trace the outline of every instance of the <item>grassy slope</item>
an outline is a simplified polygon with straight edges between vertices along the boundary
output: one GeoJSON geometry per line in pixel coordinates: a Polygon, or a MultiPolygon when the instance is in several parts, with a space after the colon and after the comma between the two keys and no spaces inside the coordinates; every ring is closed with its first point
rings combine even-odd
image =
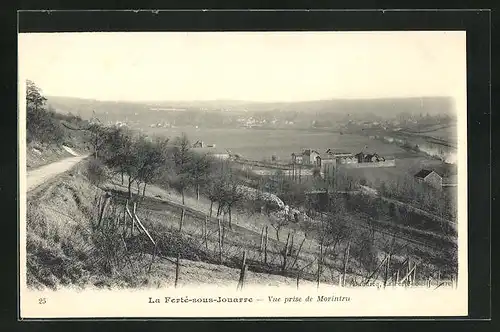
{"type": "MultiPolygon", "coordinates": [[[[148,185],[147,193],[148,199],[140,204],[138,211],[141,218],[156,239],[160,239],[169,246],[154,263],[149,274],[146,269],[150,259],[147,254],[131,254],[131,264],[123,264],[118,268],[107,268],[101,259],[104,249],[93,234],[89,220],[96,219],[95,198],[102,191],[87,181],[84,165],[79,165],[76,169],[63,177],[29,199],[27,240],[28,244],[28,281],[31,286],[45,285],[51,287],[69,285],[80,286],[160,287],[172,284],[175,267],[171,260],[180,249],[183,253],[181,284],[204,283],[224,285],[231,281],[236,283],[239,271],[237,267],[243,249],[247,250],[247,261],[249,265],[249,282],[270,285],[293,284],[296,280],[272,274],[256,273],[264,271],[258,249],[262,226],[270,225],[269,217],[258,214],[251,215],[238,211],[234,212],[234,230],[228,230],[224,254],[226,267],[217,265],[216,252],[217,224],[211,223],[209,227],[208,249],[200,243],[203,221],[187,216],[183,228],[184,236],[179,241],[174,230],[178,227],[179,211],[168,206],[154,196],[160,195],[164,199],[181,202],[180,196],[175,192],[148,185]]],[[[298,225],[290,224],[280,232],[280,243],[276,241],[274,229],[270,226],[269,262],[277,266],[280,260],[278,253],[289,231],[296,231],[295,246],[302,240],[305,234],[298,225]]],[[[318,245],[313,238],[315,233],[310,231],[297,265],[304,266],[311,263],[304,277],[314,280],[315,262],[318,245]]],[[[337,260],[328,262],[331,268],[325,268],[321,280],[336,283],[341,267],[343,245],[337,248],[337,260]]],[[[207,214],[210,204],[205,198],[199,201],[188,195],[185,202],[189,206],[207,214]]],[[[350,266],[350,277],[359,277],[364,274],[359,261],[351,257],[350,266]]],[[[415,250],[417,256],[433,259],[433,252],[415,250]]],[[[111,188],[124,190],[116,177],[111,184],[111,188]]],[[[393,257],[394,261],[403,260],[406,254],[401,253],[393,257]]],[[[380,243],[386,240],[378,233],[376,241],[380,243]]],[[[124,208],[118,204],[118,210],[124,208]]]]}
{"type": "MultiPolygon", "coordinates": [[[[90,217],[95,216],[94,201],[96,194],[102,193],[99,189],[88,182],[84,175],[83,165],[79,165],[76,169],[50,185],[34,197],[28,197],[27,236],[27,276],[29,287],[50,287],[55,288],[63,286],[90,287],[160,287],[173,285],[175,266],[168,257],[157,258],[149,274],[145,267],[150,261],[150,255],[131,254],[132,265],[125,265],[121,270],[104,271],[98,259],[101,255],[91,235],[90,217]]],[[[236,285],[239,274],[238,269],[191,260],[181,260],[181,275],[179,281],[180,285],[193,284],[227,285],[232,282],[236,285]]],[[[247,283],[274,286],[295,284],[295,279],[281,276],[250,272],[247,277],[247,283]]]]}
{"type": "Polygon", "coordinates": [[[50,144],[42,144],[37,142],[33,142],[26,145],[26,166],[28,171],[35,168],[72,156],[71,154],[60,146],[50,144]]]}
{"type": "MultiPolygon", "coordinates": [[[[279,263],[280,259],[277,253],[283,246],[289,231],[295,235],[295,246],[306,237],[298,263],[302,267],[314,261],[317,255],[319,244],[315,238],[315,229],[314,222],[305,233],[304,224],[291,223],[282,227],[279,233],[280,242],[276,241],[277,237],[270,218],[260,214],[250,214],[240,210],[234,211],[233,220],[235,227],[228,233],[228,243],[234,245],[233,251],[237,248],[245,248],[247,252],[247,257],[256,261],[260,260],[260,255],[258,251],[262,227],[269,226],[269,237],[272,241],[270,258],[270,262],[279,263]]],[[[163,199],[181,204],[181,196],[174,190],[163,189],[153,185],[148,185],[146,192],[147,199],[141,204],[144,218],[151,220],[155,223],[167,224],[171,227],[178,228],[180,209],[172,210],[169,205],[162,203],[163,199]]],[[[418,257],[425,257],[427,261],[437,265],[443,265],[442,254],[430,248],[410,244],[408,252],[418,257]]],[[[323,276],[326,280],[335,280],[342,269],[341,262],[345,243],[341,243],[336,250],[337,257],[334,262],[327,260],[330,267],[325,269],[323,276]]],[[[183,227],[184,231],[199,239],[202,238],[203,220],[186,216],[183,227]]],[[[187,193],[185,200],[186,206],[208,214],[210,207],[209,201],[202,197],[198,200],[187,193]]],[[[358,214],[352,213],[347,218],[348,224],[352,225],[354,232],[359,234],[363,228],[359,228],[354,225],[366,224],[366,220],[358,214]]],[[[350,276],[354,278],[362,276],[365,272],[361,266],[360,262],[351,256],[351,263],[349,268],[350,276]]],[[[377,233],[376,238],[378,255],[383,255],[382,247],[390,240],[386,234],[377,233]]],[[[216,248],[217,224],[213,222],[208,226],[212,239],[209,249],[216,248]]],[[[126,191],[126,187],[121,185],[119,180],[115,177],[109,185],[109,189],[126,191]]],[[[313,263],[306,271],[313,277],[317,265],[313,263]]],[[[402,261],[407,257],[403,257],[404,253],[400,252],[401,257],[394,257],[395,262],[398,258],[402,261]]],[[[396,241],[401,246],[407,245],[406,240],[396,241]]],[[[213,215],[215,216],[217,206],[213,206],[213,215]]]]}

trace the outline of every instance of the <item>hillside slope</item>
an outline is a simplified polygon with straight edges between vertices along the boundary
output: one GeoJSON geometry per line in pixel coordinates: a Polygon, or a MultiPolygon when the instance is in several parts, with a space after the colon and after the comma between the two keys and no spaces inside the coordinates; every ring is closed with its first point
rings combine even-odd
{"type": "Polygon", "coordinates": [[[120,116],[122,119],[133,116],[137,113],[145,114],[153,107],[163,107],[183,109],[230,109],[234,111],[271,111],[275,110],[311,113],[320,112],[346,114],[374,114],[384,117],[392,117],[403,111],[417,114],[425,112],[432,115],[441,114],[450,114],[454,112],[452,98],[442,97],[402,98],[360,99],[338,99],[295,102],[260,102],[238,101],[168,101],[146,102],[128,102],[124,101],[118,102],[54,96],[48,96],[48,103],[59,112],[63,113],[72,112],[86,119],[92,117],[95,111],[96,116],[109,117],[120,116]]]}
{"type": "MultiPolygon", "coordinates": [[[[102,242],[103,238],[94,230],[91,222],[96,216],[96,198],[104,192],[90,183],[85,176],[85,163],[80,163],[75,168],[41,191],[28,197],[27,234],[27,279],[29,288],[48,288],[75,287],[79,288],[96,287],[123,287],[127,288],[156,287],[167,287],[175,284],[175,258],[163,256],[157,257],[148,273],[148,267],[151,261],[151,254],[130,251],[127,263],[111,263],[106,256],[107,244],[102,242]]],[[[178,286],[204,284],[226,286],[237,283],[240,271],[230,267],[185,259],[181,259],[178,286]]],[[[296,279],[248,271],[245,283],[271,286],[295,285],[296,279]]],[[[182,245],[189,250],[190,243],[187,239],[182,245]]],[[[314,284],[307,281],[301,281],[301,284],[314,284]]]]}

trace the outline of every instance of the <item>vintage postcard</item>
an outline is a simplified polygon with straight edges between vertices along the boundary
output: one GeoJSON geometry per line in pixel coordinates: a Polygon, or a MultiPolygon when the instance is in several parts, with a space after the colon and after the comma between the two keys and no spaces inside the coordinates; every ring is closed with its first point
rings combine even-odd
{"type": "Polygon", "coordinates": [[[467,153],[466,36],[465,31],[360,32],[159,32],[19,33],[19,52],[20,246],[20,316],[24,319],[52,318],[197,317],[328,317],[467,316],[467,153]]]}

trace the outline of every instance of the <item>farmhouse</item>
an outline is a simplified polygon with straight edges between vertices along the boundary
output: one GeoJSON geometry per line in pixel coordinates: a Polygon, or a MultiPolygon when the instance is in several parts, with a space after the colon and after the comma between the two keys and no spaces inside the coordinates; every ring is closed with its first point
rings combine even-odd
{"type": "Polygon", "coordinates": [[[426,183],[432,186],[437,188],[441,188],[443,183],[443,179],[442,178],[439,174],[432,170],[424,169],[421,170],[413,176],[417,182],[426,183]]]}
{"type": "Polygon", "coordinates": [[[317,151],[309,149],[307,149],[302,152],[303,159],[303,163],[306,164],[312,165],[313,164],[317,164],[318,162],[318,157],[320,158],[319,160],[319,164],[321,163],[321,159],[320,155],[317,151]]]}
{"type": "Polygon", "coordinates": [[[380,162],[385,161],[385,158],[375,153],[373,154],[366,154],[362,152],[359,153],[355,155],[358,163],[373,162],[380,162]]]}
{"type": "Polygon", "coordinates": [[[292,163],[298,164],[311,165],[321,166],[321,157],[319,153],[315,150],[310,149],[306,149],[300,154],[292,153],[292,163]]]}
{"type": "Polygon", "coordinates": [[[201,148],[205,147],[205,145],[203,141],[198,140],[193,144],[193,148],[201,148]]]}
{"type": "Polygon", "coordinates": [[[329,149],[326,150],[325,154],[329,155],[333,157],[348,157],[352,156],[352,153],[344,151],[338,151],[329,148],[329,149]]]}
{"type": "Polygon", "coordinates": [[[333,149],[327,149],[325,153],[325,154],[329,156],[329,158],[334,159],[336,163],[343,164],[356,163],[357,161],[354,157],[352,153],[343,151],[337,151],[333,149]]]}
{"type": "Polygon", "coordinates": [[[297,164],[302,164],[303,162],[303,156],[300,154],[298,154],[292,153],[292,163],[297,164]]]}

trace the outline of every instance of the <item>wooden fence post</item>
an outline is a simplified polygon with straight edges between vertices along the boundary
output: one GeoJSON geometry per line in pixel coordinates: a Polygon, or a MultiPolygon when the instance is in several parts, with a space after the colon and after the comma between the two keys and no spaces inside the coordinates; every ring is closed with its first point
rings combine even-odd
{"type": "Polygon", "coordinates": [[[350,240],[345,250],[344,257],[343,275],[342,278],[342,286],[344,286],[345,288],[345,283],[347,270],[349,257],[350,249],[350,240]]]}
{"type": "Polygon", "coordinates": [[[413,267],[405,276],[402,280],[402,282],[406,285],[408,285],[408,281],[411,277],[413,272],[417,265],[416,262],[413,266],[413,267]]]}
{"type": "Polygon", "coordinates": [[[176,262],[175,279],[174,287],[177,288],[179,275],[180,263],[180,255],[178,252],[176,262]]]}
{"type": "Polygon", "coordinates": [[[267,255],[268,239],[268,226],[266,226],[265,229],[265,233],[264,250],[264,263],[267,264],[267,255]]]}
{"type": "Polygon", "coordinates": [[[99,228],[101,225],[102,220],[106,211],[107,206],[109,199],[109,197],[107,196],[105,196],[104,200],[99,216],[98,224],[97,227],[99,228]]]}
{"type": "Polygon", "coordinates": [[[416,261],[414,264],[413,274],[412,281],[412,285],[416,286],[417,284],[416,274],[417,266],[416,261]]]}
{"type": "Polygon", "coordinates": [[[221,265],[222,263],[222,230],[221,221],[219,217],[217,218],[218,222],[218,241],[219,257],[219,261],[221,265]]]}
{"type": "Polygon", "coordinates": [[[154,244],[152,257],[148,270],[149,273],[151,271],[152,265],[154,261],[156,255],[156,251],[157,249],[156,244],[155,246],[154,244]]]}
{"type": "Polygon", "coordinates": [[[386,287],[388,278],[389,276],[390,262],[392,254],[390,253],[387,260],[385,269],[384,280],[384,288],[386,287]]]}
{"type": "Polygon", "coordinates": [[[204,223],[204,240],[206,249],[208,250],[208,218],[206,215],[204,223]]]}
{"type": "Polygon", "coordinates": [[[222,221],[222,236],[221,247],[224,248],[224,244],[226,232],[226,226],[223,220],[222,221]]]}
{"type": "Polygon", "coordinates": [[[262,256],[264,245],[264,231],[265,227],[263,225],[261,232],[260,242],[259,251],[262,256]]]}
{"type": "Polygon", "coordinates": [[[283,252],[283,258],[282,273],[284,273],[286,269],[287,258],[289,243],[290,236],[290,232],[289,231],[283,252]]]}
{"type": "Polygon", "coordinates": [[[321,242],[320,244],[320,249],[318,262],[317,273],[317,288],[319,288],[320,283],[321,271],[321,267],[323,256],[323,247],[321,242]]]}
{"type": "Polygon", "coordinates": [[[185,208],[183,207],[182,209],[180,221],[179,226],[179,232],[181,232],[182,231],[183,223],[185,215],[185,208]]]}
{"type": "Polygon", "coordinates": [[[240,274],[239,281],[237,286],[237,290],[242,290],[244,285],[246,269],[247,268],[246,261],[246,251],[244,251],[240,270],[240,274]]]}
{"type": "Polygon", "coordinates": [[[290,255],[294,254],[293,253],[294,239],[294,235],[296,234],[292,234],[291,236],[291,240],[288,253],[290,255]]]}
{"type": "Polygon", "coordinates": [[[411,260],[409,257],[407,260],[407,274],[405,282],[405,285],[406,287],[411,285],[411,276],[410,272],[411,268],[411,260]]]}
{"type": "Polygon", "coordinates": [[[123,233],[125,233],[126,229],[126,215],[127,215],[125,207],[124,206],[123,213],[123,233]]]}
{"type": "Polygon", "coordinates": [[[128,204],[128,200],[126,200],[126,204],[125,207],[126,211],[129,216],[131,220],[130,233],[131,237],[132,235],[133,237],[134,229],[136,226],[135,224],[136,222],[134,217],[130,211],[128,204]]]}
{"type": "Polygon", "coordinates": [[[380,273],[379,271],[381,267],[385,264],[388,258],[387,254],[386,257],[381,261],[383,262],[379,263],[375,270],[372,272],[368,278],[366,278],[365,285],[369,284],[370,280],[373,278],[375,279],[378,275],[380,273]]]}

